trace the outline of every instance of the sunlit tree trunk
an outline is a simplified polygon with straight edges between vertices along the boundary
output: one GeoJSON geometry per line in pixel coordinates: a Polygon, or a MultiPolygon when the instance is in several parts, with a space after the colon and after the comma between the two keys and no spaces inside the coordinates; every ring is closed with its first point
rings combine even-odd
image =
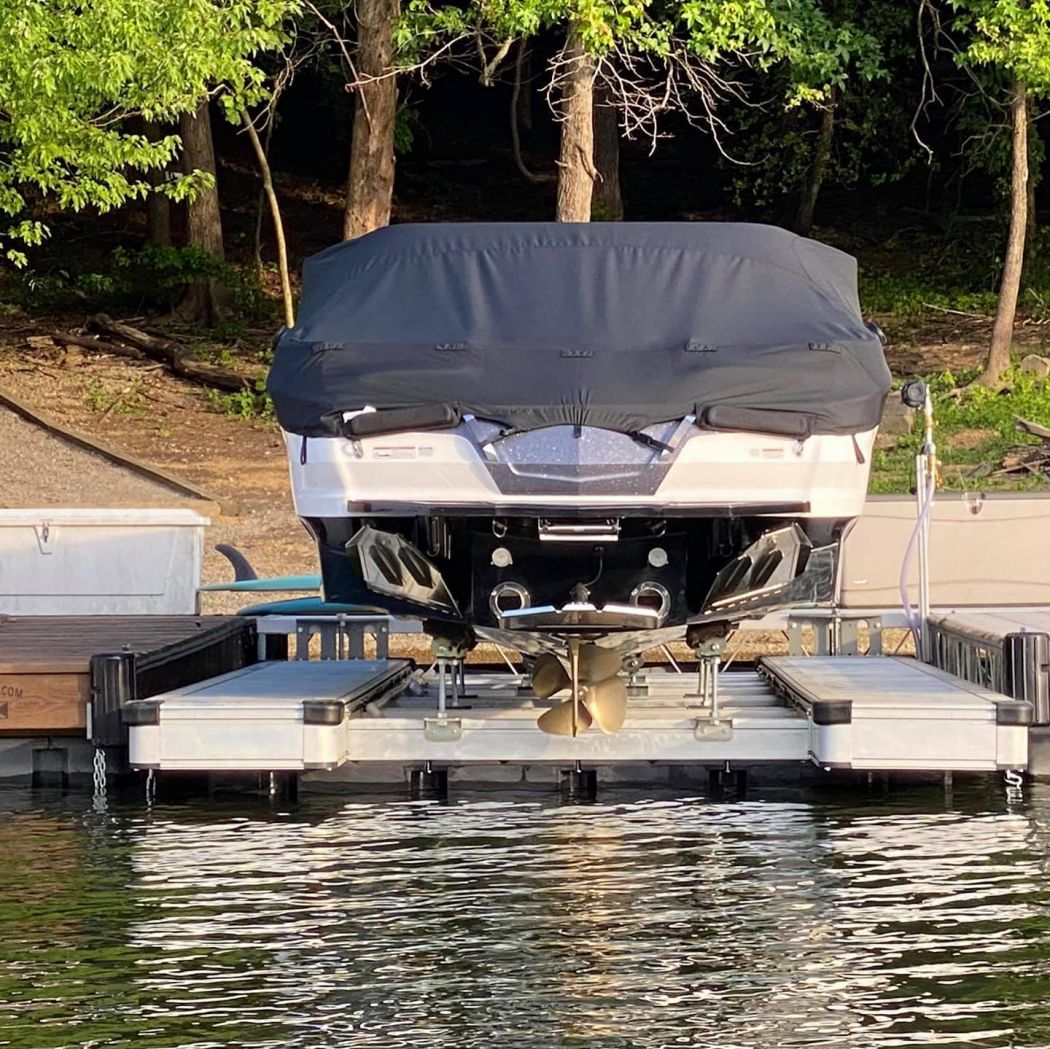
{"type": "MultiPolygon", "coordinates": [[[[208,102],[203,102],[195,114],[184,115],[180,121],[183,169],[187,172],[202,171],[212,175],[212,185],[200,188],[187,205],[187,242],[219,259],[225,259],[218,187],[214,180],[217,174],[208,102]]],[[[211,325],[221,321],[227,312],[226,295],[218,280],[208,279],[192,282],[177,312],[184,318],[199,323],[211,325]]]]}
{"type": "Polygon", "coordinates": [[[566,64],[560,108],[561,136],[556,217],[558,221],[590,221],[594,185],[595,181],[593,107],[596,66],[594,58],[584,49],[578,27],[572,23],[563,54],[566,64]]]}
{"type": "Polygon", "coordinates": [[[389,224],[394,184],[397,95],[396,78],[391,74],[394,46],[394,32],[400,10],[399,0],[358,0],[358,74],[362,81],[357,86],[344,223],[344,239],[352,239],[389,224]]]}
{"type": "Polygon", "coordinates": [[[1010,207],[1010,221],[1006,255],[989,352],[985,369],[977,381],[983,386],[997,387],[1009,367],[1016,309],[1020,289],[1024,258],[1028,207],[1028,144],[1027,139],[1028,121],[1026,84],[1017,81],[1014,86],[1011,107],[1012,145],[1012,161],[1010,207]]]}
{"type": "Polygon", "coordinates": [[[795,232],[808,237],[812,230],[818,198],[830,159],[834,135],[835,112],[838,100],[838,91],[833,88],[823,110],[808,181],[801,198],[795,221],[795,232]]]}
{"type": "Polygon", "coordinates": [[[598,176],[595,183],[591,209],[592,220],[621,221],[624,214],[619,171],[620,147],[619,115],[607,91],[599,87],[595,89],[594,112],[594,166],[598,176]]]}
{"type": "Polygon", "coordinates": [[[285,327],[291,329],[294,325],[294,310],[289,271],[286,241],[279,203],[272,181],[272,174],[267,153],[246,110],[242,115],[243,123],[253,148],[260,171],[263,192],[270,207],[278,258],[278,266],[281,285],[285,327]]]}

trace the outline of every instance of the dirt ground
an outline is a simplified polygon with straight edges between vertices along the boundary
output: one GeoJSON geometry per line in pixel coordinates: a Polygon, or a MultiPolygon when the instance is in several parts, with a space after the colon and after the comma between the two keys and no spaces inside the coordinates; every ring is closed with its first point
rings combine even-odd
{"type": "MultiPolygon", "coordinates": [[[[31,407],[66,425],[202,488],[215,497],[219,510],[212,512],[204,568],[206,583],[233,578],[228,563],[212,549],[219,543],[230,543],[243,551],[261,576],[316,571],[314,547],[293,512],[282,442],[274,424],[227,417],[214,409],[203,388],[172,376],[148,362],[28,347],[22,334],[0,328],[0,386],[31,407]]],[[[0,505],[56,504],[93,506],[183,504],[184,497],[101,462],[6,412],[0,415],[0,505]]],[[[205,611],[230,611],[244,602],[238,598],[208,598],[205,611]]]]}
{"type": "Polygon", "coordinates": [[[0,405],[0,446],[6,451],[0,458],[0,508],[65,507],[83,505],[86,492],[95,493],[95,506],[169,506],[183,499],[176,488],[157,483],[140,474],[116,466],[109,460],[70,443],[0,405]]]}

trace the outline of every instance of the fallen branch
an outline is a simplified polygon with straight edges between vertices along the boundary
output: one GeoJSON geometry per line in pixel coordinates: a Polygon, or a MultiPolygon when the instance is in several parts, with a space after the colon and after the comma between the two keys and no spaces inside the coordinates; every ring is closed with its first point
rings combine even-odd
{"type": "Polygon", "coordinates": [[[949,314],[990,322],[994,319],[990,316],[973,312],[943,307],[938,305],[922,301],[921,305],[925,308],[949,314]]]}
{"type": "Polygon", "coordinates": [[[1034,422],[1019,417],[1015,417],[1016,426],[1021,430],[1033,436],[1050,441],[1050,428],[1046,427],[1034,422]]]}
{"type": "Polygon", "coordinates": [[[48,337],[61,345],[70,345],[96,352],[110,354],[138,360],[145,359],[145,354],[140,350],[87,336],[58,331],[47,332],[48,337]]]}
{"type": "Polygon", "coordinates": [[[216,388],[235,392],[255,387],[257,377],[244,375],[227,368],[196,360],[193,350],[167,338],[152,335],[101,314],[91,318],[87,324],[93,330],[134,347],[144,355],[165,365],[176,375],[216,388]]]}

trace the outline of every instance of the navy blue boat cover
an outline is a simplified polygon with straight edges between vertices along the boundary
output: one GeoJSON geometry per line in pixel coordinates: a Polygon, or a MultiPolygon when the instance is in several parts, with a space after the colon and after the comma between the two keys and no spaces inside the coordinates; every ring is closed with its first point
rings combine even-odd
{"type": "Polygon", "coordinates": [[[781,434],[856,433],[877,426],[890,381],[880,338],[861,318],[853,257],[821,244],[766,225],[718,223],[399,224],[328,249],[306,260],[298,322],[280,335],[268,387],[285,430],[310,437],[454,425],[466,412],[516,430],[568,423],[632,432],[694,414],[703,427],[781,434]],[[342,415],[368,406],[378,411],[344,424],[342,415]]]}

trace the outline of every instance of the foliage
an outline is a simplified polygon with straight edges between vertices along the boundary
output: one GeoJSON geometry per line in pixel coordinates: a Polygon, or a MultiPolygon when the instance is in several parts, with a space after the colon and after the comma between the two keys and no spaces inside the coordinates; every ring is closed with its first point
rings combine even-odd
{"type": "Polygon", "coordinates": [[[275,417],[272,401],[265,387],[265,382],[260,380],[253,389],[246,389],[229,393],[224,393],[213,388],[206,388],[206,394],[211,408],[218,413],[231,417],[246,420],[258,419],[264,421],[273,421],[275,417]]]}
{"type": "MultiPolygon", "coordinates": [[[[263,72],[252,62],[255,55],[282,43],[284,19],[297,8],[297,0],[89,0],[84,2],[0,0],[0,213],[11,221],[0,229],[0,256],[23,266],[27,259],[20,245],[39,244],[48,231],[37,215],[46,201],[73,212],[92,207],[105,212],[151,191],[144,172],[170,164],[179,150],[178,136],[164,133],[156,142],[128,126],[132,117],[163,124],[195,110],[205,97],[218,95],[230,110],[255,102],[263,95],[263,72]]],[[[159,191],[178,201],[193,193],[205,176],[171,174],[159,191]]]]}
{"type": "MultiPolygon", "coordinates": [[[[1002,223],[993,220],[981,222],[960,222],[946,232],[908,232],[895,236],[885,236],[879,258],[862,265],[860,272],[860,295],[862,306],[867,313],[893,316],[899,319],[913,319],[934,309],[959,311],[989,317],[995,312],[1002,259],[1002,223]]],[[[1039,321],[1047,316],[1050,303],[1050,230],[1040,230],[1035,239],[1026,268],[1026,284],[1020,303],[1039,321]]]]}
{"type": "MultiPolygon", "coordinates": [[[[988,468],[995,468],[1010,449],[1039,441],[1017,430],[1016,419],[1020,418],[1050,426],[1050,383],[1019,371],[1011,371],[1006,377],[1009,386],[1001,392],[968,384],[975,374],[955,375],[947,371],[927,378],[933,393],[938,456],[943,468],[940,486],[950,490],[977,490],[1011,488],[1045,488],[1047,482],[1035,476],[1023,478],[990,476],[988,468]]],[[[913,485],[914,458],[920,442],[921,420],[917,417],[912,435],[900,438],[892,448],[876,451],[872,464],[871,487],[872,492],[900,492],[910,490],[913,485]]]]}
{"type": "Polygon", "coordinates": [[[205,279],[216,280],[227,289],[234,315],[244,317],[269,316],[273,306],[263,295],[256,276],[250,267],[238,267],[223,261],[194,246],[176,247],[149,247],[134,250],[119,247],[113,251],[109,268],[76,272],[61,268],[46,270],[27,269],[6,282],[5,292],[28,309],[57,310],[76,308],[87,310],[117,312],[151,309],[165,312],[174,308],[191,282],[205,279]]]}
{"type": "MultiPolygon", "coordinates": [[[[457,45],[479,48],[484,80],[515,40],[574,25],[584,48],[598,59],[598,76],[621,111],[621,122],[628,133],[641,127],[656,138],[655,120],[661,113],[677,110],[718,132],[725,129],[713,110],[728,97],[745,97],[744,74],[777,69],[784,78],[786,105],[824,97],[832,88],[844,84],[852,71],[871,78],[880,68],[880,41],[847,19],[832,20],[817,0],[627,0],[463,0],[462,4],[436,4],[429,0],[410,0],[397,30],[396,41],[401,68],[424,68],[437,55],[451,53],[457,45]],[[495,53],[485,52],[485,40],[495,53]]],[[[557,55],[552,65],[551,82],[556,89],[559,79],[557,55]]]]}
{"type": "Polygon", "coordinates": [[[396,117],[394,133],[394,140],[395,151],[399,156],[410,153],[422,126],[419,110],[413,107],[402,104],[398,106],[396,117]]]}
{"type": "Polygon", "coordinates": [[[811,105],[795,105],[788,66],[762,76],[751,94],[769,103],[758,106],[750,99],[731,100],[731,116],[727,120],[734,134],[723,165],[730,178],[734,201],[762,206],[773,204],[803,188],[812,168],[814,145],[824,106],[835,105],[832,148],[824,175],[824,185],[848,189],[862,183],[879,185],[901,179],[918,161],[922,152],[908,129],[911,114],[906,96],[908,87],[914,87],[914,17],[898,0],[875,0],[867,4],[844,2],[824,5],[830,19],[851,30],[850,45],[840,58],[836,77],[828,83],[835,91],[819,93],[811,105]]]}
{"type": "Polygon", "coordinates": [[[955,29],[968,35],[967,44],[958,52],[959,64],[990,68],[1010,78],[1024,82],[1032,93],[1043,96],[1050,94],[1050,4],[1045,0],[950,0],[956,15],[955,29]]]}

